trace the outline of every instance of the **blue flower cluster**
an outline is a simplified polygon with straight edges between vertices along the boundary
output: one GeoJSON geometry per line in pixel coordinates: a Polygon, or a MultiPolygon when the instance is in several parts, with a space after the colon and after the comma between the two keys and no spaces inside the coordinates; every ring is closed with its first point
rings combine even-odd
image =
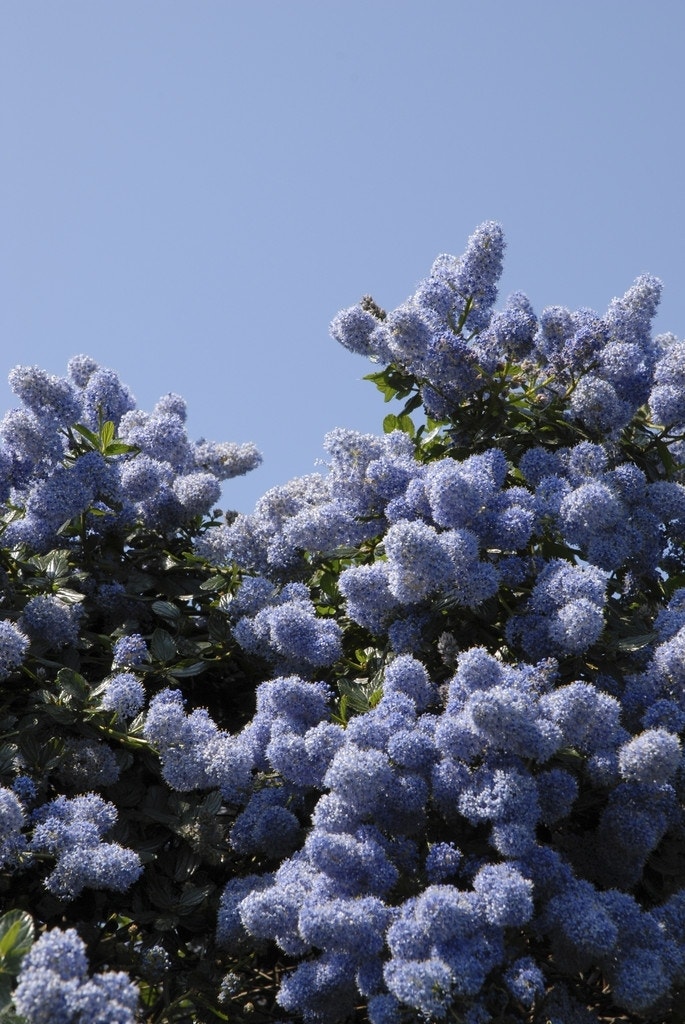
{"type": "Polygon", "coordinates": [[[106,681],[101,701],[103,708],[114,711],[120,719],[125,720],[134,717],[141,709],[144,703],[145,695],[144,686],[136,676],[128,672],[120,672],[106,681]]]}
{"type": "Polygon", "coordinates": [[[35,854],[50,854],[56,857],[55,868],[46,880],[46,888],[61,899],[70,900],[78,896],[84,888],[120,891],[128,889],[139,877],[142,871],[141,858],[134,852],[116,843],[101,841],[116,822],[117,812],[114,806],[94,793],[69,799],[61,796],[38,808],[32,814],[33,830],[28,849],[35,854]]]}
{"type": "MultiPolygon", "coordinates": [[[[383,368],[370,376],[386,397],[406,402],[402,413],[387,415],[383,437],[338,428],[325,437],[327,469],[271,489],[248,515],[199,523],[218,495],[218,482],[255,465],[253,447],[189,442],[184,400],[169,394],[149,413],[140,412],[116,376],[83,356],[72,361],[67,379],[20,366],[11,381],[24,406],[0,423],[0,481],[8,506],[4,536],[28,568],[29,588],[0,625],[0,677],[48,679],[32,707],[73,729],[44,753],[49,779],[25,776],[32,740],[7,746],[7,785],[0,787],[0,867],[7,873],[45,861],[52,866],[44,884],[53,903],[72,908],[84,889],[133,891],[131,905],[165,934],[123,941],[126,956],[149,990],[174,976],[176,943],[189,923],[184,959],[203,958],[214,989],[195,1005],[242,1000],[262,962],[277,965],[272,986],[284,1013],[307,1024],[337,1024],[363,1013],[371,1024],[453,1020],[602,1024],[611,1019],[670,1020],[685,977],[685,803],[685,462],[685,347],[672,336],[650,337],[661,283],[643,275],[603,313],[552,306],[538,316],[520,291],[494,310],[505,242],[500,226],[488,221],[473,234],[462,257],[440,256],[409,300],[387,314],[369,297],[335,317],[331,329],[337,341],[383,368]],[[112,529],[125,538],[113,580],[76,572],[73,554],[112,529]],[[26,558],[51,547],[59,533],[66,557],[26,558]],[[199,938],[201,914],[216,911],[216,931],[199,938]],[[95,688],[71,666],[87,671],[101,653],[95,688]],[[50,680],[57,657],[66,667],[50,680]]],[[[91,978],[77,933],[51,930],[26,955],[14,1002],[27,1021],[131,1020],[136,1003],[123,975],[91,978]],[[110,1009],[98,1009],[108,985],[110,1009]]]]}
{"type": "Polygon", "coordinates": [[[138,666],[149,659],[149,652],[147,643],[140,634],[134,633],[119,638],[114,644],[112,662],[113,668],[138,666]]]}
{"type": "MultiPolygon", "coordinates": [[[[228,882],[219,915],[218,941],[231,950],[270,940],[301,964],[282,980],[279,1003],[309,1024],[342,1020],[363,997],[373,1024],[401,1024],[411,1013],[439,1021],[451,1011],[474,1023],[492,1021],[491,980],[498,977],[512,1004],[525,1016],[544,1004],[549,1018],[598,1020],[575,1001],[573,978],[599,968],[617,1005],[632,1014],[658,1013],[685,978],[681,891],[665,888],[660,898],[646,899],[640,885],[659,852],[684,834],[682,733],[685,722],[685,604],[681,590],[655,608],[658,644],[650,649],[646,623],[630,671],[606,660],[619,624],[630,635],[631,593],[658,588],[666,562],[680,557],[685,519],[685,488],[679,476],[647,466],[657,428],[621,435],[649,399],[653,413],[682,389],[679,343],[649,336],[661,285],[644,276],[602,315],[553,307],[537,319],[524,295],[515,294],[500,314],[492,313],[503,242],[491,223],[478,230],[461,261],[442,256],[411,299],[388,315],[367,299],[334,319],[332,335],[349,349],[393,368],[380,382],[406,394],[412,381],[436,427],[422,435],[404,427],[379,438],[338,429],[327,437],[328,474],[301,479],[270,493],[247,515],[200,541],[199,549],[218,565],[235,561],[248,572],[235,599],[236,634],[247,649],[271,658],[298,652],[289,670],[311,678],[335,663],[307,657],[298,616],[277,614],[296,594],[313,616],[317,565],[337,559],[341,658],[351,623],[374,652],[378,698],[341,726],[331,704],[306,721],[289,710],[293,686],[309,706],[305,679],[264,683],[258,690],[257,713],[241,737],[250,736],[255,790],[233,826],[235,850],[281,862],[249,880],[228,882]],[[530,404],[541,433],[498,420],[508,401],[530,404]],[[491,417],[493,435],[467,449],[479,427],[474,410],[491,417]],[[474,645],[465,622],[482,631],[483,645],[474,645]]],[[[685,412],[669,412],[660,423],[685,423],[685,412]]]]}
{"type": "Polygon", "coordinates": [[[11,622],[4,621],[0,623],[0,681],[7,679],[15,669],[21,666],[29,646],[29,637],[11,622]]]}
{"type": "Polygon", "coordinates": [[[25,812],[19,795],[11,790],[0,786],[0,850],[0,866],[4,867],[8,863],[15,863],[17,854],[26,848],[26,840],[21,831],[25,823],[25,812]]]}
{"type": "MultiPolygon", "coordinates": [[[[423,382],[422,394],[427,410],[433,415],[442,417],[451,404],[466,396],[476,382],[479,364],[486,362],[491,339],[480,339],[480,333],[489,325],[497,293],[497,282],[502,270],[504,239],[500,225],[489,221],[480,227],[469,240],[465,254],[459,258],[443,254],[437,258],[428,277],[408,300],[381,320],[361,304],[339,314],[331,324],[331,336],[351,350],[383,363],[397,362],[423,382]]],[[[534,324],[526,299],[512,302],[494,328],[508,349],[524,349],[534,324]]]]}
{"type": "Polygon", "coordinates": [[[133,397],[114,371],[100,367],[86,355],[71,359],[66,378],[51,376],[37,367],[18,366],[10,373],[10,385],[24,406],[8,413],[0,423],[0,497],[25,512],[22,517],[12,516],[5,529],[5,544],[24,544],[33,552],[50,550],[64,524],[85,515],[90,532],[129,528],[137,521],[171,533],[197,515],[207,515],[220,496],[220,481],[246,473],[260,464],[261,457],[253,444],[191,442],[187,435],[185,402],[177,395],[164,396],[149,414],[136,409],[133,397]],[[75,459],[70,452],[71,442],[77,437],[82,449],[75,459]],[[107,423],[112,425],[111,433],[101,433],[107,423]]]}
{"type": "Polygon", "coordinates": [[[249,607],[251,614],[244,614],[239,617],[233,630],[234,637],[245,650],[274,662],[275,670],[282,673],[303,671],[333,664],[341,655],[341,628],[334,620],[318,618],[307,587],[303,584],[293,583],[287,585],[276,595],[268,581],[248,577],[236,594],[235,608],[249,607]],[[260,583],[265,584],[262,598],[257,597],[260,583]]]}
{"type": "Polygon", "coordinates": [[[61,930],[56,928],[43,933],[24,958],[13,997],[15,1009],[28,1024],[91,1024],[95,1021],[105,1024],[135,1024],[139,998],[137,989],[124,972],[106,971],[89,976],[85,944],[74,929],[61,930]]]}
{"type": "Polygon", "coordinates": [[[255,768],[278,770],[282,784],[275,789],[257,789],[234,826],[233,843],[242,854],[262,850],[282,861],[277,871],[225,888],[217,935],[224,946],[272,938],[288,956],[307,956],[281,988],[280,1004],[308,1021],[341,1020],[360,995],[369,999],[371,1019],[403,1021],[402,1006],[441,1020],[452,1004],[471,1005],[493,970],[507,966],[506,983],[516,1000],[529,1009],[547,987],[543,966],[528,958],[513,962],[518,933],[525,926],[549,936],[559,965],[577,971],[598,963],[612,980],[619,1005],[638,1013],[652,1005],[685,977],[685,954],[668,922],[681,904],[679,896],[646,913],[628,892],[649,856],[675,821],[683,820],[674,788],[683,764],[679,737],[661,726],[631,735],[622,725],[619,701],[586,682],[555,686],[554,665],[508,667],[479,647],[462,653],[442,714],[434,712],[434,689],[425,668],[411,656],[400,656],[388,665],[384,695],[374,710],[351,720],[345,730],[325,723],[325,695],[294,679],[262,684],[252,731],[264,733],[254,746],[255,768]],[[614,788],[592,836],[567,831],[579,793],[598,780],[614,788]],[[450,843],[426,843],[439,822],[468,845],[485,825],[490,837],[474,861],[450,843]],[[320,792],[303,845],[299,822],[287,805],[298,809],[297,795],[313,785],[320,792]],[[639,980],[639,957],[633,948],[636,934],[652,958],[651,970],[639,980]],[[567,832],[563,856],[540,833],[556,826],[567,832]],[[417,895],[403,898],[398,887],[403,875],[424,881],[417,895]],[[555,767],[555,757],[574,750],[575,767],[555,767]]]}
{"type": "Polygon", "coordinates": [[[78,639],[79,622],[82,611],[80,604],[71,604],[54,595],[38,595],[29,600],[24,609],[19,622],[21,627],[34,643],[43,644],[47,647],[56,649],[75,644],[78,639]]]}

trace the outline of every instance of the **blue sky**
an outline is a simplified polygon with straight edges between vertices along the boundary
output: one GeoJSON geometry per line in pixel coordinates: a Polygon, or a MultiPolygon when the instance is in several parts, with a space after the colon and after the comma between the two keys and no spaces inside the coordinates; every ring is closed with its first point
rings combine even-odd
{"type": "Polygon", "coordinates": [[[0,411],[16,405],[5,375],[19,361],[64,374],[68,358],[81,351],[118,370],[145,409],[170,390],[188,399],[191,436],[256,442],[265,456],[261,469],[226,486],[223,505],[247,511],[267,488],[318,468],[323,435],[337,425],[378,433],[386,408],[372,385],[360,379],[374,368],[328,339],[328,324],[337,311],[370,292],[387,309],[406,299],[439,252],[461,252],[468,236],[483,219],[500,220],[509,241],[501,296],[522,288],[539,311],[549,303],[603,309],[645,270],[662,277],[666,288],[656,328],[685,336],[685,222],[683,130],[685,7],[680,0],[470,0],[191,0],[60,0],[0,0],[0,352],[0,411]]]}

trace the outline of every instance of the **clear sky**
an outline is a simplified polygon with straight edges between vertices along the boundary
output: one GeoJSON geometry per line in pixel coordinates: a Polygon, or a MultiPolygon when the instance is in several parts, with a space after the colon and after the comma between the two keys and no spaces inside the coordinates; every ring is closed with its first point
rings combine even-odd
{"type": "Polygon", "coordinates": [[[328,324],[337,311],[370,292],[387,309],[406,299],[439,252],[461,252],[469,234],[484,219],[502,222],[509,245],[501,296],[517,288],[526,291],[538,312],[546,305],[591,306],[600,312],[642,272],[658,274],[666,285],[657,328],[685,336],[685,145],[683,141],[685,4],[677,0],[112,0],[0,0],[0,413],[16,404],[5,375],[19,361],[64,374],[69,357],[82,351],[117,370],[145,409],[170,390],[188,399],[191,436],[257,443],[265,457],[261,469],[226,486],[223,505],[247,511],[267,488],[317,468],[324,433],[337,425],[378,433],[386,409],[372,385],[360,378],[374,368],[328,339],[328,324]]]}

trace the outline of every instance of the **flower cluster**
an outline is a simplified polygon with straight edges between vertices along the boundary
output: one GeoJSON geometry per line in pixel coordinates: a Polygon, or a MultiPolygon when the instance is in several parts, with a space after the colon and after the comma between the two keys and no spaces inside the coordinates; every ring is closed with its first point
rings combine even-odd
{"type": "MultiPolygon", "coordinates": [[[[682,600],[660,610],[662,643],[649,661],[634,655],[632,671],[606,660],[605,650],[646,650],[621,638],[649,627],[631,625],[632,594],[657,592],[660,567],[680,556],[685,490],[666,462],[647,464],[657,431],[637,416],[635,431],[618,440],[658,384],[663,386],[677,349],[651,339],[649,330],[661,289],[656,279],[643,277],[601,317],[588,311],[546,310],[538,321],[524,295],[513,295],[502,313],[492,314],[502,237],[487,224],[471,240],[462,261],[441,257],[411,300],[388,315],[367,299],[333,321],[332,335],[351,350],[391,366],[372,377],[387,396],[415,391],[435,424],[431,433],[397,416],[383,439],[339,430],[328,436],[329,474],[286,487],[212,538],[202,550],[217,563],[234,558],[250,572],[237,596],[246,638],[279,604],[285,572],[304,574],[308,565],[335,566],[340,615],[356,645],[366,642],[375,653],[375,702],[360,677],[359,710],[330,745],[324,719],[261,743],[254,771],[277,771],[282,789],[256,789],[247,811],[251,836],[258,833],[257,814],[294,813],[288,840],[278,846],[282,863],[243,887],[228,883],[220,942],[271,940],[302,963],[282,981],[279,1003],[308,1022],[343,1020],[361,996],[367,1000],[370,1021],[396,1024],[410,1011],[441,1020],[453,1007],[468,1020],[491,1020],[492,979],[499,976],[515,1007],[574,1013],[573,975],[598,966],[610,981],[614,1001],[630,1013],[654,1011],[684,979],[684,953],[669,922],[679,913],[679,892],[666,886],[661,902],[637,895],[645,871],[659,850],[682,834],[682,600]],[[290,854],[302,826],[302,788],[316,800],[308,828],[290,854]],[[507,401],[530,402],[531,424],[508,418],[507,401]],[[555,967],[533,955],[544,936],[555,967]],[[653,963],[640,977],[642,950],[651,949],[653,963]],[[630,936],[653,934],[637,952],[630,936]]],[[[298,591],[311,601],[322,577],[316,573],[298,591]]]]}
{"type": "MultiPolygon", "coordinates": [[[[278,672],[286,672],[331,665],[341,656],[341,628],[335,621],[317,618],[316,610],[306,586],[296,583],[286,585],[278,595],[270,596],[254,614],[241,616],[236,623],[233,633],[240,646],[249,652],[273,661],[278,672]]],[[[255,608],[256,587],[251,577],[235,595],[238,608],[245,600],[245,591],[249,590],[251,607],[255,608]]]]}
{"type": "Polygon", "coordinates": [[[603,313],[552,306],[538,314],[521,291],[494,310],[505,242],[500,226],[488,221],[473,234],[462,257],[440,256],[409,299],[387,313],[368,296],[333,320],[333,338],[374,363],[370,379],[387,399],[405,404],[386,416],[382,437],[338,427],[325,437],[326,469],[267,491],[250,515],[208,516],[220,482],[257,464],[253,446],[189,441],[184,400],[171,394],[143,413],[114,373],[78,356],[64,379],[21,366],[10,377],[23,406],[0,423],[0,488],[4,499],[0,673],[8,692],[0,755],[0,868],[8,913],[0,918],[4,972],[17,977],[13,1006],[28,1021],[133,1021],[136,991],[122,971],[89,975],[82,935],[92,964],[115,965],[139,983],[145,1019],[303,1020],[304,1024],[408,1024],[413,1020],[574,1024],[676,1020],[685,974],[685,813],[685,472],[685,349],[674,336],[650,337],[661,283],[644,275],[603,313]],[[32,906],[41,938],[32,943],[25,907],[32,906]]]}
{"type": "Polygon", "coordinates": [[[104,1024],[134,1024],[138,1005],[138,990],[123,972],[106,971],[89,977],[85,944],[74,929],[64,931],[54,929],[43,934],[24,958],[13,998],[16,1009],[29,1024],[85,1024],[96,1020],[104,1024]]]}
{"type": "Polygon", "coordinates": [[[13,671],[22,664],[29,645],[29,638],[11,622],[4,621],[0,623],[0,681],[7,679],[13,671]]]}
{"type": "Polygon", "coordinates": [[[48,853],[57,857],[55,866],[45,883],[48,890],[63,899],[75,899],[85,888],[121,891],[128,889],[141,874],[142,866],[139,855],[115,842],[102,842],[102,837],[110,831],[116,821],[117,809],[95,794],[70,799],[59,797],[34,811],[33,816],[34,827],[29,849],[35,853],[48,853]]]}
{"type": "Polygon", "coordinates": [[[86,355],[71,359],[65,379],[47,374],[38,367],[16,366],[10,375],[10,385],[25,407],[9,412],[0,423],[0,489],[3,498],[25,512],[20,518],[12,517],[5,530],[6,543],[26,545],[32,552],[49,550],[66,523],[83,516],[90,531],[125,529],[141,521],[150,527],[172,532],[195,517],[208,514],[220,496],[220,481],[245,473],[258,466],[262,458],[252,444],[193,442],[187,437],[185,402],[177,395],[166,395],[149,414],[136,409],[133,396],[114,371],[100,367],[86,355]]]}

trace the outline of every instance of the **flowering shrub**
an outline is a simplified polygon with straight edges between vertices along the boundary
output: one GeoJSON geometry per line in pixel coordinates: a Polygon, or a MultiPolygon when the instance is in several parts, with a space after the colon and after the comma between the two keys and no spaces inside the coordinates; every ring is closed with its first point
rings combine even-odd
{"type": "Polygon", "coordinates": [[[616,1020],[677,1024],[685,1011],[685,769],[682,753],[685,698],[685,346],[670,335],[650,335],[661,284],[644,275],[603,314],[552,307],[537,315],[522,292],[494,311],[505,242],[498,224],[477,229],[462,257],[440,256],[410,299],[388,314],[369,297],[334,318],[332,337],[377,365],[369,378],[395,407],[378,437],[338,428],[325,439],[329,470],[272,489],[248,516],[211,512],[221,481],[255,466],[254,447],[189,441],[183,401],[172,394],[143,414],[114,373],[77,356],[64,379],[20,366],[9,377],[24,405],[0,423],[0,479],[4,504],[2,548],[0,831],[0,1014],[23,1021],[238,1021],[395,1024],[442,1020],[465,1024],[589,1024],[616,1020]]]}

